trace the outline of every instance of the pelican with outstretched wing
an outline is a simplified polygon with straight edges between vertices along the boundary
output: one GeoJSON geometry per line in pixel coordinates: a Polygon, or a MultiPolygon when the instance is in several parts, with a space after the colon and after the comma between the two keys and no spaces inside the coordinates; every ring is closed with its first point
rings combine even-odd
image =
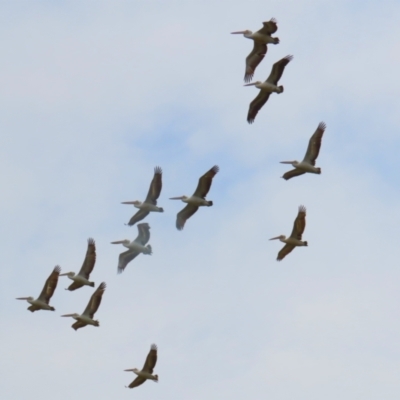
{"type": "Polygon", "coordinates": [[[32,312],[39,310],[46,310],[55,311],[55,308],[49,305],[49,301],[53,295],[58,283],[58,279],[61,269],[59,266],[56,266],[46,281],[42,291],[37,299],[35,299],[32,297],[26,297],[16,298],[19,300],[28,300],[26,301],[32,305],[26,308],[32,312]]]}
{"type": "Polygon", "coordinates": [[[176,226],[178,230],[182,230],[187,220],[197,211],[200,206],[212,206],[213,202],[205,199],[206,196],[210,189],[212,182],[212,180],[219,170],[219,167],[216,165],[208,171],[199,179],[198,185],[194,193],[191,197],[183,196],[169,198],[175,200],[181,200],[187,204],[177,215],[176,226]]]}
{"type": "Polygon", "coordinates": [[[157,360],[157,346],[154,344],[152,344],[144,365],[141,371],[136,368],[131,369],[127,369],[124,371],[129,371],[134,372],[137,376],[128,387],[133,388],[139,386],[144,383],[148,379],[153,381],[158,382],[158,375],[153,375],[153,370],[156,364],[157,360]]]}
{"type": "Polygon", "coordinates": [[[75,331],[87,325],[92,325],[98,327],[99,325],[99,321],[93,319],[94,315],[97,311],[101,303],[102,297],[106,288],[106,283],[102,282],[92,295],[86,308],[81,315],[76,313],[63,315],[60,317],[72,317],[77,321],[71,326],[75,331]]]}
{"type": "Polygon", "coordinates": [[[122,273],[126,267],[128,263],[141,253],[149,255],[153,254],[151,245],[146,245],[150,238],[150,227],[148,223],[142,223],[137,225],[139,233],[135,240],[131,241],[127,239],[118,241],[110,242],[113,244],[121,244],[129,249],[128,250],[120,254],[119,258],[118,267],[118,273],[122,273]]]}
{"type": "Polygon", "coordinates": [[[245,86],[256,86],[260,91],[256,97],[250,104],[247,119],[248,123],[251,124],[253,123],[255,119],[257,114],[267,101],[271,93],[275,92],[279,94],[284,91],[284,86],[277,86],[280,79],[286,66],[293,58],[293,56],[289,55],[276,62],[273,65],[271,72],[269,76],[265,82],[258,81],[244,85],[245,86]]]}
{"type": "Polygon", "coordinates": [[[65,290],[73,291],[82,287],[86,285],[93,287],[95,286],[94,282],[89,282],[90,275],[94,267],[96,260],[96,251],[95,242],[91,237],[88,240],[87,250],[85,258],[81,268],[77,275],[73,272],[71,272],[60,274],[60,276],[66,276],[74,282],[65,290]]]}
{"type": "Polygon", "coordinates": [[[138,222],[142,220],[151,212],[164,212],[163,208],[157,206],[157,200],[160,195],[162,187],[162,169],[157,166],[154,170],[154,175],[152,180],[150,186],[147,196],[144,202],[141,202],[137,200],[133,201],[122,202],[121,204],[132,204],[139,209],[130,220],[127,225],[132,226],[138,222]]]}
{"type": "Polygon", "coordinates": [[[304,158],[302,162],[295,161],[282,161],[281,164],[291,164],[295,169],[287,172],[281,177],[288,180],[294,177],[307,173],[321,174],[321,168],[315,167],[315,163],[319,153],[321,145],[322,137],[326,128],[326,124],[323,122],[321,122],[314,133],[311,137],[309,141],[308,147],[304,158]]]}
{"type": "Polygon", "coordinates": [[[308,246],[307,241],[302,241],[302,235],[304,231],[306,224],[306,219],[305,221],[306,213],[306,209],[302,204],[299,208],[298,214],[295,220],[292,232],[289,238],[286,238],[286,236],[282,235],[269,239],[271,240],[275,240],[279,239],[281,242],[285,243],[285,245],[278,254],[277,260],[280,261],[296,247],[299,246],[308,246]]]}
{"type": "Polygon", "coordinates": [[[277,22],[273,17],[271,20],[263,23],[263,28],[254,33],[249,30],[242,31],[232,32],[232,34],[243,34],[244,38],[252,39],[254,42],[253,49],[246,59],[246,66],[244,80],[245,82],[249,82],[252,80],[255,70],[260,63],[263,59],[266,54],[268,49],[267,44],[279,44],[279,38],[273,38],[271,35],[277,31],[277,22]]]}

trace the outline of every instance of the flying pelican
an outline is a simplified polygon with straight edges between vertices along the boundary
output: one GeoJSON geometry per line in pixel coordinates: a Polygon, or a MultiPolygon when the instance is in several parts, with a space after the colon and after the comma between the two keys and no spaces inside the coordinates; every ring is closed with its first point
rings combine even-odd
{"type": "Polygon", "coordinates": [[[267,101],[269,97],[272,92],[281,93],[285,90],[283,86],[277,86],[278,82],[282,75],[285,67],[293,58],[293,56],[289,55],[276,62],[273,65],[271,72],[269,76],[265,82],[258,81],[244,85],[245,86],[256,86],[260,91],[256,98],[250,103],[247,119],[248,123],[252,124],[254,121],[258,112],[264,105],[267,101]]]}
{"type": "Polygon", "coordinates": [[[282,235],[269,239],[274,240],[278,239],[285,244],[278,254],[277,260],[280,261],[288,254],[297,246],[308,246],[307,241],[302,241],[302,235],[304,231],[306,223],[305,219],[306,213],[306,209],[302,204],[299,208],[298,214],[295,220],[292,232],[289,238],[286,238],[286,236],[282,235]]]}
{"type": "Polygon", "coordinates": [[[127,225],[132,226],[143,219],[151,212],[164,212],[163,208],[157,206],[157,200],[160,194],[162,187],[162,169],[157,166],[154,170],[154,175],[145,201],[141,202],[137,200],[133,201],[122,202],[121,204],[132,204],[140,210],[130,219],[127,225]]]}
{"type": "Polygon", "coordinates": [[[189,219],[197,211],[200,206],[213,206],[213,201],[207,201],[205,198],[210,189],[213,177],[218,173],[219,167],[215,165],[210,170],[200,177],[198,185],[194,193],[191,197],[184,196],[169,198],[175,200],[181,200],[187,204],[177,215],[176,226],[179,231],[183,229],[187,219],[189,219]]]}
{"type": "Polygon", "coordinates": [[[153,370],[156,364],[157,360],[157,346],[154,344],[152,344],[144,365],[141,371],[136,368],[131,369],[127,369],[124,371],[131,371],[138,375],[132,382],[128,387],[133,388],[138,386],[142,384],[148,379],[158,382],[158,375],[153,375],[153,370]]]}
{"type": "Polygon", "coordinates": [[[57,286],[58,279],[61,269],[59,266],[56,266],[46,281],[42,291],[39,296],[36,300],[32,297],[26,297],[16,298],[19,300],[26,300],[32,305],[26,308],[32,312],[39,310],[48,310],[55,311],[55,308],[49,305],[49,302],[54,293],[57,286]]]}
{"type": "Polygon", "coordinates": [[[279,44],[279,38],[274,38],[270,36],[277,31],[277,21],[273,18],[267,22],[263,22],[263,28],[254,33],[249,30],[242,31],[232,32],[232,34],[243,34],[244,38],[252,39],[254,43],[253,49],[246,59],[246,65],[244,81],[249,83],[252,79],[256,68],[263,59],[266,54],[268,49],[267,44],[279,44]]]}
{"type": "Polygon", "coordinates": [[[315,162],[318,156],[320,149],[322,137],[326,128],[326,124],[323,122],[321,122],[314,133],[310,138],[306,154],[302,162],[294,161],[284,161],[280,163],[285,164],[291,164],[295,169],[287,172],[281,177],[287,180],[292,178],[306,173],[306,172],[318,174],[321,174],[321,168],[315,167],[315,162]]]}
{"type": "Polygon", "coordinates": [[[126,267],[128,263],[141,253],[151,255],[152,251],[151,245],[146,245],[150,238],[150,227],[148,223],[142,223],[137,225],[139,233],[134,241],[125,240],[115,241],[110,243],[115,244],[122,244],[129,249],[128,250],[120,254],[119,258],[118,269],[118,273],[122,273],[126,267]]]}
{"type": "Polygon", "coordinates": [[[90,282],[89,279],[91,273],[94,267],[96,260],[96,253],[95,242],[92,238],[88,238],[88,243],[86,255],[84,261],[80,270],[77,275],[73,272],[71,272],[60,274],[60,276],[68,276],[69,279],[73,280],[73,283],[65,290],[73,291],[84,286],[85,285],[93,287],[95,286],[94,282],[90,282]]]}
{"type": "Polygon", "coordinates": [[[63,315],[60,317],[72,317],[77,321],[71,326],[75,331],[87,325],[92,325],[98,327],[100,322],[97,320],[93,320],[94,315],[97,311],[100,305],[102,298],[104,292],[106,288],[106,283],[102,282],[92,295],[86,308],[82,314],[80,315],[76,313],[63,315]]]}

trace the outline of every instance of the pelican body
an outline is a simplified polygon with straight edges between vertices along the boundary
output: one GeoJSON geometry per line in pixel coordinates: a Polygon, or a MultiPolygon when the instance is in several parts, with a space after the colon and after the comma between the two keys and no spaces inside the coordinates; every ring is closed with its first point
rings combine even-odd
{"type": "Polygon", "coordinates": [[[278,86],[279,81],[287,64],[293,59],[293,56],[289,55],[276,62],[273,65],[271,72],[269,76],[265,82],[258,81],[244,85],[245,86],[254,86],[260,90],[259,94],[256,97],[250,104],[247,119],[248,123],[251,124],[253,123],[259,111],[264,105],[268,101],[270,94],[274,92],[279,94],[284,91],[284,86],[278,86]]]}
{"type": "Polygon", "coordinates": [[[213,177],[218,173],[219,167],[216,165],[208,171],[199,179],[198,185],[193,195],[189,197],[184,195],[184,196],[169,198],[175,200],[180,200],[188,205],[180,211],[177,215],[176,226],[178,230],[182,230],[186,222],[193,214],[197,212],[198,208],[202,206],[206,206],[209,207],[213,205],[213,202],[205,199],[205,197],[209,191],[211,186],[213,177]]]}
{"type": "Polygon", "coordinates": [[[138,235],[135,240],[131,241],[127,239],[118,241],[111,242],[111,244],[121,244],[128,249],[128,250],[120,254],[119,258],[118,267],[118,273],[122,273],[126,267],[129,262],[131,261],[141,253],[149,255],[153,254],[151,245],[146,245],[150,238],[150,227],[148,223],[142,223],[137,225],[138,229],[138,235]]]}
{"type": "Polygon", "coordinates": [[[132,204],[134,207],[140,209],[130,220],[127,225],[132,226],[138,222],[142,220],[151,212],[164,212],[163,208],[157,206],[157,200],[160,195],[162,187],[162,169],[157,166],[154,170],[154,175],[152,180],[150,186],[147,196],[144,202],[138,201],[139,200],[123,202],[120,204],[132,204]]]}
{"type": "Polygon", "coordinates": [[[89,281],[90,275],[94,267],[96,260],[96,253],[95,242],[92,238],[88,238],[88,243],[86,255],[84,261],[80,270],[78,274],[71,272],[60,274],[60,276],[66,276],[74,282],[65,290],[73,291],[84,286],[88,286],[92,287],[96,286],[94,282],[89,281]]]}
{"type": "Polygon", "coordinates": [[[153,370],[156,364],[157,360],[157,346],[154,344],[152,344],[144,365],[141,371],[136,368],[130,369],[126,369],[126,371],[134,372],[137,376],[133,382],[127,387],[133,388],[138,386],[142,384],[147,380],[152,380],[158,383],[158,375],[153,375],[153,370]]]}
{"type": "Polygon", "coordinates": [[[296,247],[308,246],[308,241],[302,241],[302,235],[304,231],[306,223],[305,219],[306,213],[306,208],[302,204],[299,208],[298,214],[294,222],[293,230],[291,234],[287,239],[285,235],[281,235],[270,239],[271,240],[279,240],[285,244],[278,254],[277,261],[280,261],[296,247]]]}
{"type": "Polygon", "coordinates": [[[92,325],[98,327],[99,325],[99,321],[93,319],[94,315],[97,311],[101,302],[106,286],[105,282],[102,282],[96,290],[92,295],[86,308],[81,315],[76,313],[62,315],[62,317],[73,317],[76,321],[72,326],[73,330],[77,330],[87,325],[92,325]]]}
{"type": "Polygon", "coordinates": [[[277,26],[276,21],[273,17],[269,22],[263,22],[263,28],[258,31],[253,33],[252,31],[248,30],[242,31],[232,32],[232,34],[243,34],[244,37],[250,39],[254,41],[253,49],[246,59],[246,63],[245,76],[244,78],[245,82],[249,82],[252,80],[255,70],[259,64],[265,56],[267,52],[267,44],[279,44],[279,38],[273,38],[271,35],[277,31],[277,26]]]}
{"type": "Polygon", "coordinates": [[[307,173],[321,174],[321,168],[315,167],[315,163],[319,153],[321,145],[322,137],[326,128],[326,124],[323,122],[321,122],[314,133],[310,138],[307,150],[303,160],[300,162],[296,161],[282,161],[281,164],[288,164],[292,165],[295,169],[287,172],[281,177],[288,180],[294,177],[307,173]]]}
{"type": "Polygon", "coordinates": [[[37,299],[30,296],[26,297],[16,298],[19,300],[26,300],[30,305],[27,309],[33,312],[40,310],[44,310],[55,311],[55,308],[49,305],[49,301],[53,295],[58,283],[58,279],[61,269],[59,266],[56,266],[46,281],[41,293],[37,299]]]}

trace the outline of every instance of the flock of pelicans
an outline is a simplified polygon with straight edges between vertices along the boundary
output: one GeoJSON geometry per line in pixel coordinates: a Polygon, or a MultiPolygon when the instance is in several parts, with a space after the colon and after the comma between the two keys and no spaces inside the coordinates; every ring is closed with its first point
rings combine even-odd
{"type": "MultiPolygon", "coordinates": [[[[46,281],[42,291],[37,299],[30,297],[21,297],[17,300],[25,300],[31,305],[27,308],[32,312],[39,310],[56,311],[49,303],[57,286],[59,276],[66,276],[73,281],[66,290],[73,291],[84,286],[95,287],[94,282],[88,281],[95,265],[96,259],[96,249],[94,240],[89,237],[86,255],[82,266],[78,274],[71,272],[61,274],[61,268],[56,266],[46,281]]],[[[263,28],[253,34],[250,30],[235,32],[231,34],[241,34],[254,41],[253,50],[246,59],[245,82],[251,82],[256,68],[263,59],[267,51],[267,44],[278,44],[280,39],[270,36],[277,31],[276,19],[263,23],[263,28]]],[[[211,187],[212,181],[219,170],[219,166],[214,166],[200,177],[196,190],[191,197],[183,196],[169,198],[183,201],[187,205],[177,214],[176,223],[176,228],[182,231],[187,220],[198,211],[199,207],[205,206],[209,207],[213,205],[212,201],[205,199],[211,187]]],[[[292,60],[293,56],[287,56],[273,64],[271,73],[265,82],[248,83],[244,86],[254,85],[261,91],[250,104],[247,121],[253,123],[258,112],[267,101],[272,92],[283,93],[283,86],[277,86],[286,65],[292,60]]],[[[302,161],[284,161],[280,163],[293,165],[294,169],[287,172],[281,177],[286,180],[307,173],[321,174],[321,169],[314,166],[319,153],[322,137],[326,127],[325,123],[321,122],[310,139],[306,153],[302,161]]],[[[111,242],[113,244],[121,244],[129,250],[119,254],[118,273],[123,272],[127,265],[141,253],[151,255],[152,251],[151,245],[147,244],[150,238],[150,227],[148,223],[137,223],[138,235],[134,241],[122,240],[111,242]]],[[[132,205],[139,210],[132,216],[127,225],[132,226],[145,218],[151,212],[164,212],[163,208],[157,206],[157,201],[160,195],[162,187],[162,171],[160,167],[155,167],[154,175],[145,201],[129,201],[121,203],[132,205]]],[[[297,246],[307,246],[307,241],[302,241],[302,237],[305,227],[306,208],[300,205],[290,237],[282,235],[269,239],[274,240],[278,239],[286,245],[278,252],[277,261],[281,260],[297,246]]],[[[107,284],[103,281],[93,293],[86,308],[82,314],[75,313],[62,315],[62,317],[71,317],[76,320],[72,325],[73,330],[77,330],[88,325],[99,326],[99,321],[93,319],[100,305],[107,284]]],[[[140,385],[149,379],[158,382],[158,375],[152,375],[157,359],[157,346],[153,343],[141,371],[135,368],[124,370],[134,372],[137,376],[128,387],[133,388],[140,385]]]]}

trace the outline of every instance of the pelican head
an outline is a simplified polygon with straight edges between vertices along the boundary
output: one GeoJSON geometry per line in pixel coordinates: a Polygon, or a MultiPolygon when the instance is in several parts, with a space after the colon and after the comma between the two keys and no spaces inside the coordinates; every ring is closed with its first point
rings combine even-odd
{"type": "Polygon", "coordinates": [[[262,83],[261,81],[257,81],[255,82],[246,84],[243,86],[256,86],[257,88],[257,85],[261,85],[262,83]]]}
{"type": "Polygon", "coordinates": [[[252,33],[252,31],[250,30],[245,30],[243,31],[239,31],[231,32],[231,34],[243,34],[244,36],[249,35],[253,34],[252,33]]]}
{"type": "Polygon", "coordinates": [[[276,237],[274,237],[268,240],[279,240],[277,239],[281,240],[285,240],[286,238],[286,236],[284,235],[280,235],[276,237]]]}
{"type": "Polygon", "coordinates": [[[300,163],[296,160],[292,161],[283,161],[279,163],[285,164],[289,164],[295,167],[295,166],[299,164],[300,163]]]}
{"type": "Polygon", "coordinates": [[[76,318],[80,316],[79,314],[75,313],[71,314],[60,315],[62,316],[60,317],[71,317],[76,318]]]}
{"type": "Polygon", "coordinates": [[[17,298],[15,299],[22,300],[33,301],[34,299],[33,297],[29,296],[30,297],[25,297],[17,298]]]}
{"type": "Polygon", "coordinates": [[[143,203],[140,201],[137,200],[133,201],[121,202],[121,204],[127,204],[137,206],[139,206],[143,203]]]}
{"type": "Polygon", "coordinates": [[[184,196],[174,197],[173,197],[169,199],[176,200],[180,200],[185,201],[189,199],[187,196],[183,195],[184,196]]]}
{"type": "Polygon", "coordinates": [[[61,274],[58,276],[67,276],[71,278],[75,276],[75,273],[73,272],[69,272],[61,274]]]}

